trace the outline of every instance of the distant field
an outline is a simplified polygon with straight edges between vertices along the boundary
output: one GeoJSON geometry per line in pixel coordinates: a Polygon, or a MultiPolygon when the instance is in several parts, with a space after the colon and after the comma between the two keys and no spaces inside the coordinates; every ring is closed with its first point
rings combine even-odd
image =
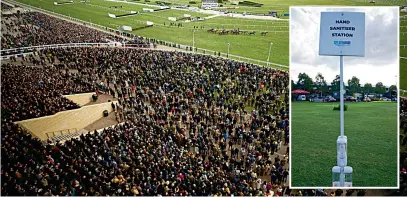
{"type": "MultiPolygon", "coordinates": [[[[398,141],[397,128],[397,103],[345,103],[349,107],[345,114],[345,134],[348,139],[348,166],[353,167],[353,186],[358,187],[396,187],[398,182],[397,175],[397,145],[398,141]]],[[[291,184],[296,187],[307,186],[332,186],[332,175],[331,171],[332,167],[336,165],[336,142],[337,138],[340,134],[339,119],[339,111],[333,111],[333,106],[339,103],[323,103],[293,102],[291,109],[291,134],[291,184]]]]}
{"type": "MultiPolygon", "coordinates": [[[[87,3],[79,3],[79,0],[75,0],[75,4],[63,5],[56,6],[52,3],[56,0],[16,0],[20,2],[52,11],[62,14],[113,28],[125,25],[135,27],[145,26],[147,20],[155,23],[154,27],[131,32],[141,36],[192,46],[193,29],[195,25],[199,27],[195,32],[195,47],[226,53],[230,42],[230,54],[251,58],[257,60],[266,61],[269,50],[269,43],[273,41],[273,44],[270,62],[285,65],[289,65],[288,33],[289,29],[288,20],[271,21],[269,20],[256,20],[232,18],[228,17],[217,17],[200,22],[183,23],[183,27],[179,28],[174,26],[170,27],[168,17],[181,17],[185,14],[189,14],[193,16],[205,17],[209,15],[183,10],[169,10],[115,19],[108,17],[107,13],[120,14],[130,13],[130,11],[139,11],[152,5],[157,5],[155,1],[145,2],[145,0],[135,1],[128,0],[128,2],[133,2],[139,4],[132,4],[120,2],[113,2],[101,0],[92,0],[87,3]],[[219,35],[206,32],[208,28],[223,29],[238,29],[243,30],[256,31],[256,35],[252,36],[246,35],[219,35]],[[265,36],[259,36],[262,31],[270,32],[265,36]],[[122,8],[114,9],[108,7],[113,6],[122,6],[122,8]]],[[[300,5],[333,5],[356,6],[371,6],[372,4],[365,0],[315,0],[311,1],[303,0],[252,0],[255,2],[265,4],[260,8],[241,6],[234,10],[238,12],[268,13],[270,11],[276,11],[279,13],[288,13],[289,6],[300,5]]],[[[399,0],[376,0],[377,5],[400,5],[405,1],[399,0]]],[[[188,5],[190,0],[165,0],[173,5],[177,4],[182,5],[188,5]]],[[[407,34],[400,36],[401,44],[407,44],[407,34]]],[[[401,56],[407,56],[407,48],[400,50],[401,56]]],[[[401,26],[407,26],[407,17],[405,20],[401,20],[401,26]]],[[[202,1],[198,0],[196,4],[189,4],[192,6],[200,6],[202,1]]],[[[223,8],[232,6],[230,2],[225,2],[223,8]]],[[[407,89],[407,81],[405,86],[402,80],[401,87],[407,89]]],[[[401,32],[407,32],[407,28],[401,28],[401,32]]],[[[404,63],[401,67],[407,67],[404,63]]]]}
{"type": "MultiPolygon", "coordinates": [[[[369,0],[321,0],[286,0],[288,1],[280,0],[250,0],[253,2],[260,3],[264,5],[261,7],[251,7],[239,5],[238,6],[232,5],[232,1],[224,1],[223,5],[224,7],[218,9],[224,10],[228,7],[239,7],[235,9],[227,9],[229,10],[239,12],[266,13],[270,13],[268,12],[273,11],[288,13],[289,11],[289,6],[298,5],[326,5],[349,6],[362,6],[385,5],[403,5],[407,4],[405,0],[375,0],[376,4],[368,3],[371,1],[369,0]]],[[[163,2],[169,2],[173,4],[188,4],[189,1],[185,0],[167,0],[163,2]]],[[[199,0],[199,4],[203,1],[199,0]]]]}

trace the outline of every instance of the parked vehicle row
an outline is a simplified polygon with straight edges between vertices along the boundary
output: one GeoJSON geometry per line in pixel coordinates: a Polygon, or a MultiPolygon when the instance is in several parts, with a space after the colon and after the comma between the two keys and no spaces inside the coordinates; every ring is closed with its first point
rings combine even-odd
{"type": "MultiPolygon", "coordinates": [[[[299,95],[297,98],[298,101],[307,101],[307,100],[311,102],[335,102],[339,101],[339,98],[335,98],[331,96],[320,96],[308,97],[305,95],[299,95]]],[[[352,96],[345,96],[344,99],[347,102],[362,102],[381,101],[397,101],[397,98],[388,98],[384,97],[380,98],[372,98],[365,96],[364,98],[362,97],[358,97],[356,98],[352,96]]]]}

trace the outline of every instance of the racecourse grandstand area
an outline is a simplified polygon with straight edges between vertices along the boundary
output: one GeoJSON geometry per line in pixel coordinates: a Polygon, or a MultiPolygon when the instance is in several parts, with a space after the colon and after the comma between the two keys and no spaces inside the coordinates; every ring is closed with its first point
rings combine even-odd
{"type": "MultiPolygon", "coordinates": [[[[107,45],[117,39],[113,34],[98,32],[86,26],[73,23],[36,12],[29,12],[8,16],[2,37],[4,50],[41,45],[30,52],[3,55],[1,79],[2,97],[2,195],[222,195],[265,195],[280,194],[288,190],[285,186],[289,174],[288,161],[288,76],[287,72],[207,55],[115,45],[107,45]],[[87,45],[55,45],[55,44],[80,43],[99,43],[91,47],[87,45]],[[94,116],[98,118],[87,125],[82,125],[83,120],[94,116]],[[103,111],[96,112],[107,105],[111,113],[103,117],[103,111]],[[41,132],[59,125],[60,130],[41,132]],[[113,122],[106,128],[105,122],[113,122]]],[[[139,45],[145,41],[135,40],[139,45]]]]}
{"type": "MultiPolygon", "coordinates": [[[[159,45],[163,42],[132,34],[131,38],[123,36],[126,32],[103,31],[77,21],[70,21],[31,10],[13,8],[12,4],[2,2],[1,62],[1,155],[2,161],[1,196],[69,195],[116,196],[135,195],[142,196],[163,195],[226,196],[328,195],[332,194],[383,195],[389,191],[339,190],[291,190],[288,185],[290,172],[288,156],[289,150],[289,75],[285,71],[220,57],[214,54],[199,54],[159,45]]],[[[394,195],[404,195],[407,177],[403,167],[400,191],[396,189],[394,195]]],[[[254,27],[245,26],[250,30],[264,26],[261,21],[254,27]]],[[[27,3],[42,3],[47,1],[21,1],[27,3]]],[[[245,43],[243,51],[248,51],[250,44],[245,43]]],[[[261,42],[260,35],[250,41],[261,42]]],[[[168,27],[169,21],[165,29],[176,29],[179,27],[168,27]]],[[[274,39],[281,39],[277,32],[274,39]]],[[[163,27],[155,33],[164,32],[163,27]]],[[[218,18],[223,23],[226,18],[218,18]]],[[[223,40],[222,36],[216,40],[223,40]]]]}

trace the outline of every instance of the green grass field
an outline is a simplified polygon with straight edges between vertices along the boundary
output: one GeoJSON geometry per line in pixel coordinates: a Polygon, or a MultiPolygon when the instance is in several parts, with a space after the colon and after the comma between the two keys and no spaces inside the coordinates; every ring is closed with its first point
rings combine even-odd
{"type": "Polygon", "coordinates": [[[169,22],[168,17],[179,17],[188,14],[195,16],[205,17],[209,15],[180,10],[171,10],[138,15],[136,16],[120,18],[112,18],[108,17],[108,13],[119,14],[129,13],[131,11],[140,11],[148,6],[137,5],[125,3],[109,2],[101,0],[93,0],[87,4],[79,3],[55,6],[52,0],[30,1],[32,0],[17,0],[20,2],[83,20],[109,27],[114,28],[125,25],[136,27],[145,25],[147,20],[155,23],[155,27],[134,31],[132,33],[143,36],[176,43],[192,46],[193,27],[203,25],[207,29],[212,28],[222,28],[224,25],[226,29],[240,28],[242,30],[257,30],[257,35],[252,36],[246,35],[220,35],[209,33],[204,29],[197,29],[195,33],[195,47],[202,48],[227,53],[227,43],[230,43],[230,54],[246,57],[258,60],[266,61],[270,42],[274,43],[273,48],[275,48],[269,62],[288,65],[288,22],[275,23],[253,22],[253,20],[249,20],[233,19],[229,20],[217,19],[209,19],[204,22],[197,22],[183,23],[184,28],[172,27],[168,26],[169,22]],[[260,36],[260,31],[287,31],[284,33],[270,33],[266,36],[260,36]],[[110,9],[109,7],[114,5],[119,6],[123,6],[123,8],[117,9],[110,9]],[[163,26],[165,22],[167,26],[163,26]],[[279,26],[274,28],[272,26],[279,26]]]}
{"type": "MultiPolygon", "coordinates": [[[[241,19],[226,17],[218,17],[199,22],[183,23],[184,27],[168,27],[169,22],[168,17],[178,17],[188,14],[195,16],[205,17],[209,15],[183,10],[170,10],[152,13],[141,14],[136,16],[112,19],[108,17],[107,13],[120,14],[128,13],[131,11],[140,11],[148,6],[139,3],[157,5],[155,1],[145,2],[145,0],[135,1],[127,0],[130,2],[134,2],[139,4],[132,4],[120,2],[112,2],[101,0],[92,0],[87,3],[82,3],[78,0],[74,0],[76,4],[62,5],[57,6],[52,3],[56,0],[17,0],[17,1],[37,7],[105,26],[113,28],[125,25],[135,27],[144,26],[148,20],[155,23],[154,27],[131,32],[138,35],[170,42],[192,46],[193,27],[202,25],[206,28],[220,28],[231,29],[238,28],[242,30],[254,30],[258,33],[254,36],[244,35],[220,35],[209,33],[204,29],[198,29],[195,33],[195,47],[202,48],[227,53],[227,47],[230,42],[230,54],[236,55],[263,61],[267,60],[269,48],[269,43],[273,42],[272,54],[269,62],[285,65],[289,65],[289,44],[288,37],[289,25],[287,20],[272,21],[268,20],[255,20],[241,19]],[[268,31],[268,36],[259,36],[261,31],[268,31]],[[108,8],[111,6],[123,6],[122,8],[116,9],[108,8]],[[163,26],[165,22],[167,26],[163,26]]],[[[237,6],[240,8],[232,10],[240,12],[266,13],[270,11],[274,11],[287,13],[291,5],[330,5],[361,6],[374,5],[365,0],[315,0],[311,1],[299,0],[252,0],[255,2],[264,4],[264,6],[259,8],[244,6],[237,6]]],[[[401,0],[377,0],[377,4],[383,5],[400,4],[401,0]]],[[[173,5],[187,5],[189,0],[165,0],[173,5]]],[[[236,7],[225,1],[223,10],[227,7],[236,7]]],[[[407,56],[407,48],[401,51],[401,56],[407,56]]],[[[406,38],[401,38],[401,44],[407,44],[406,38]]],[[[191,6],[198,6],[202,4],[200,0],[195,4],[191,4],[191,6]]],[[[407,21],[401,21],[403,25],[407,26],[407,21]]],[[[402,28],[402,31],[407,31],[407,28],[402,28]]],[[[57,0],[62,2],[65,0],[57,0]]]]}
{"type": "MultiPolygon", "coordinates": [[[[348,138],[348,166],[353,167],[353,186],[358,187],[396,187],[398,182],[397,175],[397,145],[398,141],[397,128],[397,103],[345,103],[348,107],[348,111],[345,112],[345,134],[348,138]]],[[[323,103],[293,102],[291,109],[291,152],[291,176],[292,186],[300,187],[303,186],[332,186],[332,176],[331,169],[336,163],[336,142],[337,138],[340,134],[339,119],[339,111],[333,111],[333,106],[340,104],[338,103],[323,103]]]]}

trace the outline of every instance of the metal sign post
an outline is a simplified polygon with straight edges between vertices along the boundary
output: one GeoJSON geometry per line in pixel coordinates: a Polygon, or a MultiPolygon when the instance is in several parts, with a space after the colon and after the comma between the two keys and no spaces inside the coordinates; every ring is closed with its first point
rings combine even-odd
{"type": "Polygon", "coordinates": [[[347,138],[344,134],[344,97],[345,91],[344,87],[343,64],[343,60],[344,56],[356,56],[363,57],[365,52],[365,13],[359,12],[322,12],[321,16],[319,50],[319,55],[328,56],[339,56],[340,60],[340,129],[340,135],[337,139],[337,165],[332,168],[332,183],[333,187],[352,187],[352,176],[353,168],[347,165],[347,138]]]}

